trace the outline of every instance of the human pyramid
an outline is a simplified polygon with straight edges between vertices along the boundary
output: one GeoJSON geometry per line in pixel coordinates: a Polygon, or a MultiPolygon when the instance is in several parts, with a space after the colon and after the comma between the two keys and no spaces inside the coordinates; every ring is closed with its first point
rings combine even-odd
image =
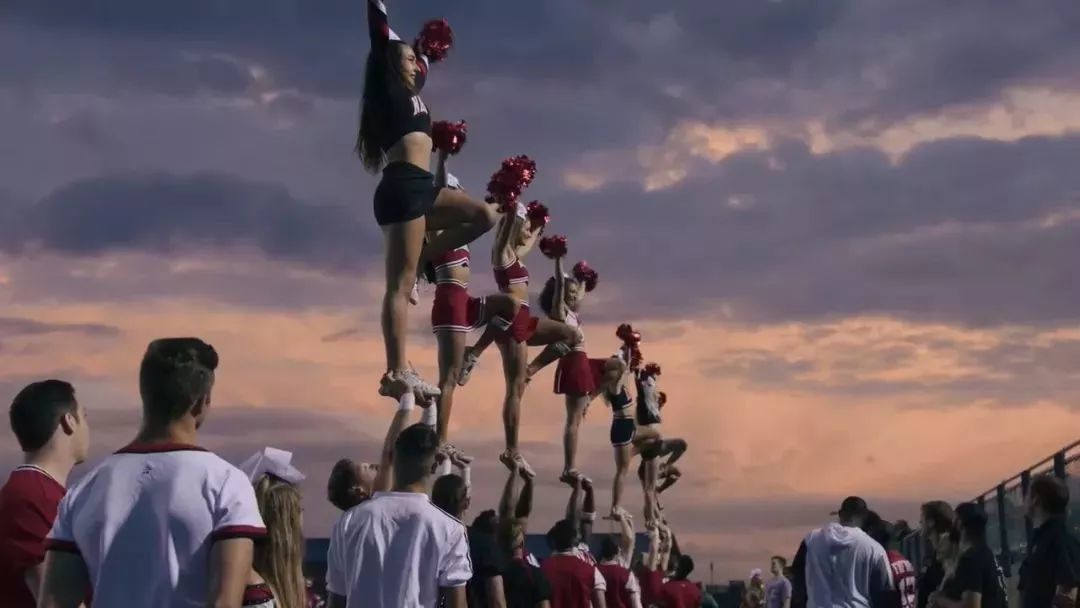
{"type": "Polygon", "coordinates": [[[598,285],[598,272],[582,260],[566,270],[568,244],[565,236],[545,235],[552,218],[547,207],[539,201],[522,203],[523,194],[536,177],[536,163],[523,154],[505,159],[489,181],[484,201],[472,198],[447,168],[450,157],[461,152],[467,140],[466,122],[432,122],[427,105],[419,98],[430,64],[445,58],[453,43],[452,31],[444,20],[429,21],[411,47],[391,31],[384,3],[368,0],[368,15],[372,47],[368,62],[357,149],[369,170],[383,172],[374,197],[375,215],[386,236],[387,288],[383,304],[382,323],[388,367],[380,383],[380,394],[399,398],[408,392],[437,424],[440,461],[461,454],[447,436],[457,387],[466,385],[488,348],[494,343],[502,358],[505,386],[502,411],[506,447],[499,460],[532,475],[532,470],[519,448],[519,419],[524,396],[535,375],[556,361],[554,392],[565,397],[562,481],[572,486],[590,482],[578,468],[577,449],[580,423],[591,401],[602,394],[612,413],[610,440],[616,454],[610,518],[621,519],[630,516],[622,506],[624,480],[633,458],[639,456],[646,528],[653,529],[661,520],[658,493],[681,478],[675,463],[686,450],[685,440],[663,437],[660,414],[667,397],[658,387],[661,366],[643,362],[640,333],[627,323],[615,330],[623,345],[609,358],[589,358],[580,313],[585,299],[598,285]],[[430,322],[438,344],[439,379],[436,385],[421,379],[407,360],[406,330],[409,305],[419,304],[418,274],[435,286],[430,322]],[[469,244],[492,228],[496,231],[490,257],[498,293],[475,297],[468,292],[472,262],[469,244]],[[538,298],[543,316],[535,316],[530,306],[530,275],[524,260],[536,248],[555,265],[538,298]],[[474,330],[483,330],[475,344],[467,345],[467,335],[474,330]],[[530,362],[528,346],[543,348],[530,362]],[[434,174],[428,171],[432,152],[436,158],[434,174]]]}

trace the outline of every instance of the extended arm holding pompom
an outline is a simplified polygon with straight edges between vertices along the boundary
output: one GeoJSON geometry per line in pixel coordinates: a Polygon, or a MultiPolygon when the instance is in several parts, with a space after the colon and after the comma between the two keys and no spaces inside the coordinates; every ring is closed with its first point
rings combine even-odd
{"type": "Polygon", "coordinates": [[[525,218],[518,223],[522,225],[527,222],[528,230],[520,231],[524,236],[521,242],[515,244],[514,252],[518,259],[525,259],[538,243],[549,220],[548,208],[538,201],[531,201],[525,208],[525,218]]]}
{"type": "Polygon", "coordinates": [[[563,270],[562,257],[555,257],[555,270],[554,277],[555,281],[551,315],[553,319],[560,321],[565,322],[568,312],[565,300],[566,280],[566,276],[563,270]]]}

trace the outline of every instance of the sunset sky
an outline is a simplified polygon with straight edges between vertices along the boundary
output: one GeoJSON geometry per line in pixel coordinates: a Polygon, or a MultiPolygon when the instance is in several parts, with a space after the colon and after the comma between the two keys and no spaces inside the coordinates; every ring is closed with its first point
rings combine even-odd
{"type": "MultiPolygon", "coordinates": [[[[1080,421],[1080,170],[1080,2],[989,2],[927,0],[569,0],[388,1],[392,27],[409,39],[427,18],[447,17],[458,35],[452,56],[432,69],[424,97],[436,118],[469,121],[469,142],[450,168],[476,194],[504,156],[527,153],[539,163],[538,177],[527,194],[552,208],[552,231],[568,235],[571,260],[587,259],[601,276],[582,313],[593,355],[615,351],[615,325],[628,320],[643,331],[645,356],[664,365],[665,433],[689,440],[683,479],[663,501],[673,526],[705,579],[712,560],[718,581],[743,577],[774,553],[793,554],[800,538],[850,494],[861,494],[886,517],[916,519],[919,501],[968,499],[1077,438],[1080,421]]],[[[198,335],[216,346],[223,360],[203,443],[236,463],[265,444],[293,451],[305,483],[307,535],[325,536],[335,516],[323,496],[328,469],[337,458],[374,459],[394,405],[375,393],[384,362],[377,318],[382,279],[381,236],[370,210],[374,183],[351,152],[367,41],[362,0],[98,0],[7,0],[0,13],[0,399],[41,377],[68,378],[91,413],[95,459],[126,444],[138,425],[137,364],[148,340],[167,335],[198,335]]],[[[458,399],[451,439],[479,459],[473,513],[494,505],[501,482],[500,365],[493,350],[458,399]]],[[[566,494],[557,483],[563,410],[548,370],[527,393],[521,437],[543,480],[533,531],[545,531],[562,510],[566,494]]],[[[612,463],[605,406],[595,403],[583,429],[584,470],[598,482],[601,507],[609,505],[612,463]]],[[[426,375],[436,376],[428,290],[411,317],[410,356],[426,375]]],[[[490,234],[475,245],[474,292],[494,290],[487,261],[490,234]]],[[[2,468],[18,462],[13,436],[0,442],[2,468]]],[[[538,254],[528,262],[538,280],[551,271],[538,254]]],[[[629,501],[641,525],[639,491],[629,501]]]]}

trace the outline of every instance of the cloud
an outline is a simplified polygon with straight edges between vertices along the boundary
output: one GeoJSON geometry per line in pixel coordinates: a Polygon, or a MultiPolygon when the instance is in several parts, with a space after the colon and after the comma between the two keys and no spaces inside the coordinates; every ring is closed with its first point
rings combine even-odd
{"type": "Polygon", "coordinates": [[[222,174],[204,174],[181,176],[157,173],[104,175],[67,184],[32,206],[9,208],[10,217],[3,229],[1,247],[8,253],[19,254],[40,249],[72,255],[93,255],[117,251],[138,251],[152,253],[197,252],[207,247],[219,249],[253,247],[272,258],[302,262],[327,269],[355,269],[376,253],[379,237],[369,222],[361,222],[350,209],[299,202],[283,186],[249,181],[222,174]]]}

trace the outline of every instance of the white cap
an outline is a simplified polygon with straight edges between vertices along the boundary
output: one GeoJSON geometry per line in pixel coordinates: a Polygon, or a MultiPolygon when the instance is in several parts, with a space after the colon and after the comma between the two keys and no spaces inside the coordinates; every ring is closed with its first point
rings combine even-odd
{"type": "Polygon", "coordinates": [[[292,453],[287,451],[271,447],[265,447],[241,463],[238,468],[245,473],[253,484],[265,474],[270,474],[292,484],[297,484],[304,480],[305,476],[297,469],[291,465],[292,453]]]}

